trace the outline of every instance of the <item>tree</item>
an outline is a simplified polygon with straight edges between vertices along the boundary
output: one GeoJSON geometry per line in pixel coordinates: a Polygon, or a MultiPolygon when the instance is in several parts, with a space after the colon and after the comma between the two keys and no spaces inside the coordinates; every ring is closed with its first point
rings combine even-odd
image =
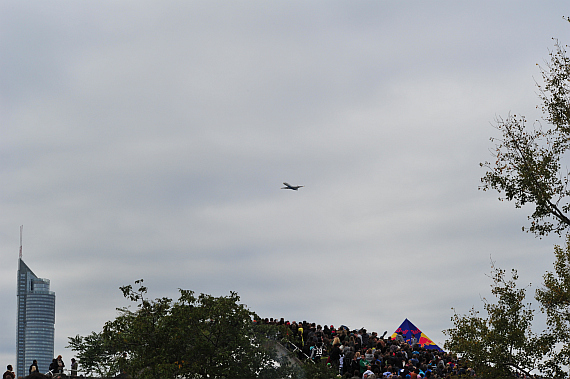
{"type": "Polygon", "coordinates": [[[148,378],[279,378],[289,376],[292,372],[285,360],[279,361],[274,350],[269,347],[264,330],[257,329],[252,321],[258,317],[244,305],[239,303],[240,297],[234,291],[228,296],[215,297],[203,294],[196,297],[192,291],[179,289],[180,297],[174,302],[168,298],[150,300],[145,297],[147,290],[139,279],[139,288],[135,291],[130,285],[121,287],[124,296],[137,304],[136,309],[118,308],[119,314],[114,320],[105,323],[102,332],[83,337],[77,336],[69,339],[69,347],[76,351],[83,368],[89,373],[96,373],[100,375],[112,375],[120,371],[141,379],[148,378]]]}
{"type": "Polygon", "coordinates": [[[568,367],[570,360],[570,236],[567,236],[565,249],[555,245],[555,252],[556,260],[554,264],[554,273],[548,272],[543,276],[544,280],[544,287],[536,290],[536,299],[540,302],[542,311],[546,313],[548,328],[543,337],[544,344],[552,347],[545,355],[544,361],[541,365],[541,370],[553,378],[569,378],[568,367]]]}
{"type": "Polygon", "coordinates": [[[492,293],[497,299],[496,303],[487,302],[484,298],[484,308],[488,317],[481,317],[473,307],[468,315],[459,315],[455,313],[451,320],[455,326],[443,332],[450,338],[445,343],[445,348],[460,355],[480,376],[496,378],[512,378],[514,372],[523,372],[527,374],[537,367],[543,352],[539,347],[539,338],[531,331],[531,326],[534,315],[529,303],[525,303],[526,289],[516,287],[518,276],[516,270],[512,270],[510,280],[505,279],[505,271],[492,266],[492,293]]]}
{"type": "Polygon", "coordinates": [[[561,160],[570,147],[570,61],[563,46],[556,42],[554,51],[550,53],[550,61],[541,71],[544,84],[538,85],[544,119],[548,126],[544,128],[539,121],[535,127],[529,127],[525,118],[514,115],[498,119],[496,127],[502,134],[501,138],[490,138],[496,143],[493,155],[496,159],[494,163],[486,162],[479,164],[489,170],[481,180],[481,190],[494,189],[503,194],[499,199],[513,201],[517,208],[527,204],[534,204],[535,210],[528,218],[531,222],[527,230],[538,236],[543,236],[553,232],[559,235],[570,228],[569,212],[570,208],[568,183],[570,179],[570,173],[560,165],[561,160]]]}
{"type": "Polygon", "coordinates": [[[497,304],[492,304],[484,300],[484,307],[488,317],[479,317],[479,312],[472,308],[468,315],[453,315],[452,320],[454,327],[443,332],[450,337],[444,348],[461,355],[479,373],[498,378],[512,376],[512,369],[527,373],[535,369],[550,378],[561,379],[570,378],[570,234],[566,240],[566,247],[554,246],[555,255],[554,272],[547,272],[543,277],[543,286],[536,290],[535,297],[540,304],[541,311],[546,314],[547,329],[536,335],[531,330],[533,315],[530,305],[524,303],[526,289],[516,289],[516,282],[518,277],[514,269],[512,273],[512,279],[506,281],[503,270],[493,268],[493,276],[492,292],[497,298],[497,304]]]}
{"type": "Polygon", "coordinates": [[[92,332],[91,334],[84,337],[78,335],[75,337],[70,337],[68,347],[75,351],[78,351],[77,357],[81,363],[83,371],[88,375],[95,375],[101,377],[109,377],[120,371],[118,365],[119,357],[108,343],[111,342],[106,340],[101,333],[92,332]]]}
{"type": "MultiPolygon", "coordinates": [[[[496,126],[503,136],[495,140],[494,163],[485,162],[480,164],[489,170],[481,180],[483,184],[480,188],[484,190],[493,189],[501,193],[500,200],[514,201],[516,208],[533,203],[534,211],[528,218],[531,226],[522,229],[541,237],[553,232],[559,235],[567,234],[567,244],[565,249],[555,246],[555,273],[547,272],[544,276],[544,287],[537,290],[535,296],[547,318],[547,329],[536,336],[530,333],[530,323],[533,318],[528,319],[528,344],[516,349],[527,363],[536,362],[531,366],[553,378],[568,378],[570,357],[570,194],[568,187],[570,174],[562,164],[570,149],[570,61],[563,46],[556,40],[554,51],[550,52],[550,59],[541,70],[543,83],[538,85],[543,120],[530,128],[524,117],[510,116],[504,120],[499,118],[496,126]]],[[[496,323],[496,317],[489,312],[489,319],[481,319],[473,309],[469,316],[454,316],[455,329],[450,329],[450,348],[466,351],[466,356],[488,365],[494,370],[505,364],[497,361],[488,360],[487,355],[494,342],[488,340],[490,326],[502,332],[508,331],[522,319],[515,318],[502,325],[496,323]],[[474,338],[476,348],[465,345],[468,338],[474,338]],[[475,336],[468,336],[471,330],[475,336]]],[[[517,316],[517,309],[509,305],[505,310],[517,316]]]]}
{"type": "Polygon", "coordinates": [[[339,375],[338,370],[333,367],[326,365],[324,362],[314,363],[312,361],[308,361],[303,365],[304,378],[309,379],[336,379],[339,375]]]}

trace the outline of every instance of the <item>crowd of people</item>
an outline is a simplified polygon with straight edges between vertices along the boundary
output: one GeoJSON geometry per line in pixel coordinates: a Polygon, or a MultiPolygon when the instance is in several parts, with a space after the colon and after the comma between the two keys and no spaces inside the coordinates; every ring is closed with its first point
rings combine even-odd
{"type": "Polygon", "coordinates": [[[364,328],[352,330],[343,325],[337,328],[332,325],[323,327],[314,323],[287,321],[283,319],[263,319],[260,323],[279,325],[284,326],[287,336],[283,336],[298,348],[297,353],[298,358],[302,360],[311,360],[318,364],[325,364],[332,370],[336,371],[345,378],[358,378],[366,379],[387,378],[394,379],[398,378],[407,379],[430,378],[435,379],[451,377],[453,375],[463,375],[476,376],[475,372],[470,368],[458,365],[457,356],[435,349],[426,349],[415,343],[408,343],[400,333],[394,340],[384,332],[380,337],[376,331],[370,333],[364,328]]]}
{"type": "MultiPolygon", "coordinates": [[[[53,360],[50,364],[48,372],[52,375],[63,374],[65,365],[61,355],[58,355],[58,357],[53,359],[53,360]]],[[[70,365],[71,370],[70,375],[73,377],[77,377],[78,363],[73,357],[71,360],[71,367],[70,365]]],[[[36,365],[36,371],[37,369],[37,362],[36,359],[29,369],[30,375],[34,370],[34,362],[36,365]]]]}
{"type": "Polygon", "coordinates": [[[261,324],[283,325],[286,334],[284,338],[292,343],[296,348],[298,358],[302,360],[311,360],[315,363],[325,365],[331,370],[338,371],[339,375],[346,379],[418,379],[422,378],[441,379],[462,376],[466,378],[471,377],[477,377],[475,370],[460,363],[455,355],[436,349],[427,349],[419,345],[416,338],[406,341],[400,332],[394,339],[385,332],[380,336],[375,332],[370,333],[364,328],[352,330],[343,325],[337,328],[332,325],[323,327],[314,323],[287,321],[282,319],[260,319],[261,324]]]}
{"type": "MultiPolygon", "coordinates": [[[[380,336],[375,332],[370,333],[364,328],[351,330],[343,325],[336,329],[333,325],[323,327],[314,323],[279,320],[265,318],[256,323],[281,326],[284,334],[280,336],[292,345],[298,358],[303,361],[311,360],[315,364],[325,365],[346,379],[447,379],[458,376],[477,377],[475,370],[460,363],[455,355],[436,349],[427,349],[419,345],[416,338],[406,341],[401,333],[396,334],[396,338],[386,337],[386,331],[380,336]]],[[[54,376],[63,373],[65,365],[60,354],[49,366],[49,373],[54,376]]],[[[16,379],[12,366],[8,365],[2,379],[16,379]]],[[[77,376],[78,362],[72,357],[71,362],[71,376],[77,376]]],[[[39,371],[37,360],[34,360],[29,368],[29,375],[39,371]]]]}
{"type": "MultiPolygon", "coordinates": [[[[53,359],[49,366],[48,371],[48,376],[55,376],[59,375],[64,374],[65,363],[64,363],[61,355],[58,355],[58,357],[53,359]]],[[[72,357],[70,366],[71,370],[70,373],[71,377],[77,377],[78,366],[78,362],[72,357]]],[[[41,373],[38,364],[37,360],[33,360],[33,361],[29,367],[29,375],[41,373]]],[[[15,379],[15,374],[12,365],[8,365],[7,370],[3,375],[3,379],[15,379]]]]}

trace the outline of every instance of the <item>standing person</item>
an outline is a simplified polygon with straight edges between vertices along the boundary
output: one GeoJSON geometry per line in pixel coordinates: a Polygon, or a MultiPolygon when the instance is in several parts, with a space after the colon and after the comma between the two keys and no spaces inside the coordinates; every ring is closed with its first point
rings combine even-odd
{"type": "Polygon", "coordinates": [[[32,372],[39,372],[39,370],[37,360],[33,360],[33,362],[29,368],[29,374],[32,374],[32,372]]]}
{"type": "Polygon", "coordinates": [[[325,350],[322,342],[317,342],[317,344],[312,348],[310,358],[316,363],[320,363],[325,352],[325,350]]]}
{"type": "Polygon", "coordinates": [[[365,358],[368,362],[372,362],[374,359],[374,355],[372,349],[367,349],[365,353],[365,358]]]}
{"type": "Polygon", "coordinates": [[[7,370],[3,375],[3,379],[15,379],[15,374],[11,365],[7,365],[7,370]]]}
{"type": "Polygon", "coordinates": [[[58,355],[57,359],[58,369],[57,373],[63,373],[63,369],[65,366],[61,355],[58,355]]]}
{"type": "Polygon", "coordinates": [[[363,374],[365,371],[370,369],[370,362],[364,357],[359,360],[360,375],[364,375],[363,374]]]}
{"type": "Polygon", "coordinates": [[[56,358],[54,358],[50,364],[49,366],[49,370],[51,373],[51,375],[53,375],[57,373],[58,367],[58,359],[56,358]]]}
{"type": "Polygon", "coordinates": [[[347,367],[347,371],[352,373],[356,372],[356,371],[360,373],[360,369],[359,362],[361,358],[360,357],[360,352],[357,352],[352,355],[352,358],[348,366],[347,367]]]}
{"type": "Polygon", "coordinates": [[[71,362],[71,375],[72,377],[76,377],[77,375],[78,364],[74,357],[73,359],[72,357],[71,362]]]}
{"type": "Polygon", "coordinates": [[[333,345],[329,355],[332,365],[337,372],[341,372],[339,370],[340,365],[341,353],[342,353],[340,349],[340,339],[336,336],[333,341],[333,345]]]}
{"type": "Polygon", "coordinates": [[[411,346],[413,347],[418,343],[418,339],[415,334],[412,334],[412,337],[410,341],[411,346]]]}
{"type": "Polygon", "coordinates": [[[401,343],[405,342],[404,337],[402,332],[399,332],[396,336],[396,342],[401,343]]]}

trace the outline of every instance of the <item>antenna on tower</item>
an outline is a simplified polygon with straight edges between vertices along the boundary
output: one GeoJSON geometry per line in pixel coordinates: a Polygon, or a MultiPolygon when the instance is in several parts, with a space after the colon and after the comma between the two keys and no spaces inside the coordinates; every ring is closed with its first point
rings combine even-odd
{"type": "Polygon", "coordinates": [[[20,228],[20,243],[19,254],[19,258],[22,259],[22,239],[23,225],[21,225],[20,228]]]}

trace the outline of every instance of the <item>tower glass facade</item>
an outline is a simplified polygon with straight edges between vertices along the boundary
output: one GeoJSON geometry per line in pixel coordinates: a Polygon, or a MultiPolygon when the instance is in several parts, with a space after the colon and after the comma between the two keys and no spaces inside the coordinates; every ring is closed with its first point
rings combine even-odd
{"type": "Polygon", "coordinates": [[[49,290],[51,282],[47,279],[38,278],[20,257],[19,262],[17,296],[18,300],[17,339],[16,343],[17,349],[17,359],[16,376],[21,377],[28,375],[28,368],[35,358],[38,362],[39,371],[43,373],[48,371],[49,365],[54,357],[55,308],[55,293],[49,290]]]}

